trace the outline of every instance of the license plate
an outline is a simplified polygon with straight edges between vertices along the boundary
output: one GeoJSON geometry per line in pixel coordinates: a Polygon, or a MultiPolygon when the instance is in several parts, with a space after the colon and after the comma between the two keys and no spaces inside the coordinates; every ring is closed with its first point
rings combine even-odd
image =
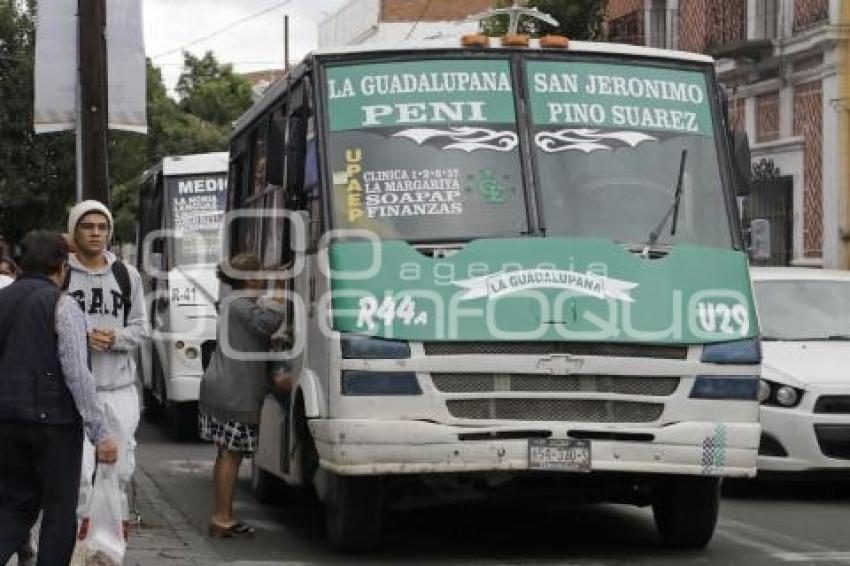
{"type": "Polygon", "coordinates": [[[590,441],[584,440],[549,439],[529,439],[528,450],[528,469],[541,470],[583,472],[591,472],[591,452],[590,441]]]}

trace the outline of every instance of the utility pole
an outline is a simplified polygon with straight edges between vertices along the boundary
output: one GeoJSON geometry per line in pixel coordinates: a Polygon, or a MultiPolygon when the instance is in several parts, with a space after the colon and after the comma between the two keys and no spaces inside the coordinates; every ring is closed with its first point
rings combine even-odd
{"type": "Polygon", "coordinates": [[[80,99],[78,132],[79,130],[78,165],[83,171],[77,176],[83,186],[77,190],[82,199],[95,199],[107,204],[109,200],[107,150],[108,123],[107,66],[107,53],[105,32],[106,24],[106,0],[78,0],[79,30],[79,93],[80,99]]]}
{"type": "Polygon", "coordinates": [[[288,71],[290,66],[289,47],[289,17],[287,13],[284,17],[284,71],[288,71]]]}

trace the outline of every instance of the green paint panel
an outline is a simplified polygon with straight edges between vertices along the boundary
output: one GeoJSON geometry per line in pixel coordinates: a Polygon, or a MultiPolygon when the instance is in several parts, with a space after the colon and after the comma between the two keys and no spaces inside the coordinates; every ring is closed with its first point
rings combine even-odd
{"type": "Polygon", "coordinates": [[[709,95],[704,74],[697,72],[632,65],[601,64],[563,61],[532,61],[527,63],[527,78],[530,91],[532,114],[535,127],[556,125],[676,132],[713,137],[709,95]]]}
{"type": "Polygon", "coordinates": [[[331,132],[366,128],[437,124],[455,124],[514,123],[516,119],[510,66],[508,60],[446,60],[352,65],[328,67],[326,71],[328,106],[331,132]]]}
{"type": "Polygon", "coordinates": [[[677,344],[714,343],[753,337],[759,333],[752,297],[746,255],[736,251],[688,245],[675,246],[667,257],[649,260],[638,257],[608,240],[561,238],[478,239],[450,258],[434,259],[421,254],[403,241],[387,241],[378,246],[363,242],[336,243],[330,250],[330,264],[336,276],[332,277],[334,328],[341,331],[370,333],[381,337],[414,340],[555,340],[677,344]]]}

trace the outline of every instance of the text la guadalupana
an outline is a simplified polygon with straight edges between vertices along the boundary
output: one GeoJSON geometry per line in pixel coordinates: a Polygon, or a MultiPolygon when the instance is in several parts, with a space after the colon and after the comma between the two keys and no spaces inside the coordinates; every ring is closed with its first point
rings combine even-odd
{"type": "Polygon", "coordinates": [[[475,93],[512,93],[511,79],[507,72],[493,71],[447,71],[441,72],[403,73],[367,75],[357,81],[347,77],[340,80],[328,79],[329,101],[352,98],[373,99],[375,103],[361,105],[362,118],[361,125],[367,127],[401,124],[465,122],[488,122],[491,118],[486,114],[487,106],[485,102],[468,98],[475,93]],[[392,97],[412,94],[428,96],[428,100],[404,102],[391,102],[392,97]],[[434,95],[441,95],[442,99],[434,99],[434,95]]]}

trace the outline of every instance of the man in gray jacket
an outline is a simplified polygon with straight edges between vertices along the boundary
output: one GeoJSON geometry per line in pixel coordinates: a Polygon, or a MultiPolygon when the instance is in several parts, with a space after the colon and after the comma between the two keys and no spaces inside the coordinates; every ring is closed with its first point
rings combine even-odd
{"type": "MultiPolygon", "coordinates": [[[[110,212],[101,202],[89,200],[79,203],[69,211],[68,230],[72,237],[76,252],[69,257],[70,275],[66,285],[69,295],[76,300],[86,316],[88,338],[92,372],[95,377],[99,398],[105,409],[119,421],[115,432],[119,447],[118,471],[120,480],[125,487],[130,482],[135,466],[135,432],[139,422],[140,406],[136,385],[136,374],[135,352],[148,333],[145,299],[139,274],[133,266],[124,264],[106,249],[113,232],[113,220],[110,212]]],[[[87,531],[95,462],[93,445],[86,443],[84,447],[79,501],[77,514],[80,521],[80,538],[84,538],[87,531]]],[[[129,511],[125,502],[125,520],[129,518],[129,511]]]]}

